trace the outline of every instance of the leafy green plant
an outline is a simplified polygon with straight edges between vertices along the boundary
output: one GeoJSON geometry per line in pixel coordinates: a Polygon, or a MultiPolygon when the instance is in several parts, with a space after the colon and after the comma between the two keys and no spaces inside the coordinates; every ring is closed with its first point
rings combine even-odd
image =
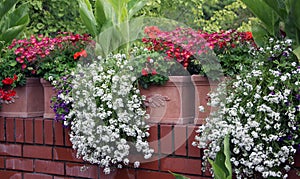
{"type": "Polygon", "coordinates": [[[29,14],[31,18],[31,21],[25,33],[29,36],[33,34],[31,33],[37,34],[50,35],[54,35],[58,32],[69,32],[78,33],[83,34],[81,33],[86,33],[84,25],[82,24],[80,20],[77,1],[53,0],[26,0],[29,8],[29,14]]]}
{"type": "Polygon", "coordinates": [[[232,179],[232,167],[230,161],[230,146],[229,142],[230,136],[227,134],[224,139],[223,144],[221,147],[221,150],[218,152],[214,161],[210,159],[208,159],[209,162],[212,166],[214,174],[214,178],[217,179],[232,179]]]}
{"type": "Polygon", "coordinates": [[[300,0],[255,0],[257,1],[249,0],[242,0],[253,13],[261,22],[255,25],[252,30],[255,39],[258,45],[262,45],[264,41],[265,36],[269,34],[270,35],[276,37],[280,37],[285,36],[285,32],[287,37],[292,39],[294,43],[294,52],[296,56],[300,59],[300,10],[299,12],[300,4],[300,0]]]}
{"type": "Polygon", "coordinates": [[[176,179],[190,179],[186,177],[185,176],[175,173],[174,173],[170,171],[169,171],[175,178],[176,179]]]}
{"type": "Polygon", "coordinates": [[[126,48],[125,49],[129,50],[129,43],[132,39],[136,39],[138,32],[140,29],[141,20],[133,17],[142,7],[146,5],[146,0],[117,0],[119,1],[111,0],[95,0],[94,10],[91,4],[88,0],[78,0],[79,4],[79,10],[81,19],[88,31],[92,36],[97,37],[97,42],[99,42],[99,50],[101,50],[101,55],[105,55],[114,50],[119,49],[124,43],[126,48]]]}
{"type": "Polygon", "coordinates": [[[29,22],[29,16],[27,12],[28,9],[26,4],[24,4],[17,6],[15,5],[20,1],[18,0],[0,0],[0,50],[8,43],[10,42],[20,34],[26,27],[29,22]]]}

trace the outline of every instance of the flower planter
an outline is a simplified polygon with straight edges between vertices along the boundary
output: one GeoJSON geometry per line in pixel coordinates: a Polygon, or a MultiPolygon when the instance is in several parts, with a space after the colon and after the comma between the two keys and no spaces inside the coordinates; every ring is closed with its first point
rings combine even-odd
{"type": "Polygon", "coordinates": [[[211,81],[206,77],[198,75],[192,75],[191,78],[193,83],[195,87],[195,113],[194,124],[203,124],[206,118],[210,115],[211,110],[211,106],[207,106],[208,98],[208,93],[212,90],[217,87],[218,83],[219,82],[213,82],[211,81]],[[198,107],[200,106],[203,106],[205,110],[204,112],[200,112],[198,107]]]}
{"type": "Polygon", "coordinates": [[[141,89],[141,94],[146,96],[147,113],[151,115],[149,121],[151,123],[159,123],[180,124],[184,124],[193,123],[195,107],[194,106],[195,102],[194,101],[194,87],[190,76],[169,76],[170,80],[166,84],[162,86],[150,86],[149,89],[141,89]]]}
{"type": "Polygon", "coordinates": [[[16,87],[15,90],[17,94],[18,98],[16,99],[14,103],[8,104],[2,104],[2,108],[0,110],[0,116],[7,117],[25,117],[23,118],[32,117],[39,117],[43,116],[44,110],[44,97],[43,88],[40,82],[39,78],[27,78],[26,81],[26,85],[21,87],[16,87]]]}
{"type": "Polygon", "coordinates": [[[40,81],[43,87],[44,95],[44,110],[43,117],[46,118],[54,118],[55,116],[55,114],[53,110],[50,106],[51,106],[51,99],[54,95],[55,97],[55,91],[53,89],[53,85],[48,81],[42,78],[41,77],[40,81]]]}

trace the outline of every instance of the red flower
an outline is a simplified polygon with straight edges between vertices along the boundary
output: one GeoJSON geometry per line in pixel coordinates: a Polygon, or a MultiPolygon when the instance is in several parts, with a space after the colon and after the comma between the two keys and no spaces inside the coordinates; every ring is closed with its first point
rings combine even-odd
{"type": "Polygon", "coordinates": [[[147,69],[143,68],[141,72],[141,73],[143,76],[147,76],[148,74],[148,73],[147,69]]]}
{"type": "Polygon", "coordinates": [[[13,84],[14,80],[13,79],[8,77],[8,78],[3,79],[2,82],[4,85],[9,85],[13,84]]]}
{"type": "Polygon", "coordinates": [[[18,78],[18,77],[15,73],[13,79],[15,82],[18,78]]]}
{"type": "Polygon", "coordinates": [[[251,32],[246,32],[246,38],[247,40],[251,40],[253,37],[251,32]]]}
{"type": "Polygon", "coordinates": [[[73,57],[75,60],[80,57],[87,57],[87,52],[85,50],[81,50],[83,51],[77,52],[75,53],[73,57]]]}
{"type": "Polygon", "coordinates": [[[157,71],[154,69],[153,69],[151,74],[153,75],[157,75],[157,71]]]}

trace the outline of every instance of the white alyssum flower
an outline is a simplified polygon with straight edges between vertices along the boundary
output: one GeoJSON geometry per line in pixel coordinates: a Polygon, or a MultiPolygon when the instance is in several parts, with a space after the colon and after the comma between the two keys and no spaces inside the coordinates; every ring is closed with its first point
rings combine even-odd
{"type": "MultiPolygon", "coordinates": [[[[256,54],[259,62],[255,62],[252,71],[245,74],[240,74],[234,81],[221,83],[217,89],[210,94],[211,100],[208,104],[218,108],[219,109],[211,113],[205,124],[199,127],[193,145],[204,149],[204,161],[210,158],[214,160],[226,134],[230,134],[230,140],[231,160],[234,172],[237,178],[254,178],[254,173],[259,173],[264,178],[287,178],[286,172],[290,170],[296,151],[294,147],[299,138],[297,131],[299,128],[300,114],[299,116],[300,105],[295,96],[299,94],[300,84],[300,74],[298,69],[300,65],[296,62],[273,69],[269,69],[265,66],[269,61],[261,62],[259,54],[265,54],[277,57],[281,49],[287,47],[283,42],[272,39],[270,41],[276,44],[275,48],[270,46],[269,49],[260,49],[260,52],[253,52],[256,54]],[[225,91],[230,88],[232,91],[225,91]]],[[[290,61],[290,56],[286,56],[283,60],[290,61]]],[[[284,51],[290,52],[290,48],[284,51]]],[[[202,164],[205,170],[205,162],[202,164]]]]}
{"type": "Polygon", "coordinates": [[[134,162],[134,167],[139,167],[140,161],[129,161],[128,155],[132,152],[142,153],[145,159],[149,159],[154,151],[150,147],[147,141],[149,127],[144,120],[148,117],[143,106],[143,99],[138,89],[134,84],[136,79],[131,72],[133,66],[127,66],[126,56],[121,53],[116,55],[111,55],[99,61],[94,61],[93,63],[85,65],[78,65],[72,84],[73,86],[73,108],[67,117],[71,118],[74,117],[71,126],[70,140],[74,148],[77,152],[77,156],[93,164],[97,164],[104,168],[104,174],[110,174],[112,165],[122,168],[122,165],[127,165],[132,162],[134,162]]]}

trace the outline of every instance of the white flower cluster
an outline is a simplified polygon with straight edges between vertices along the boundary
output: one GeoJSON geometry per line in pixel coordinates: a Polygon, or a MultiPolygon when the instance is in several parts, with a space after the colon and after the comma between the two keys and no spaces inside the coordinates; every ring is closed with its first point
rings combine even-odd
{"type": "MultiPolygon", "coordinates": [[[[194,145],[204,149],[204,161],[208,158],[215,159],[217,151],[219,151],[225,135],[230,133],[231,159],[237,178],[254,178],[254,175],[258,175],[264,178],[287,178],[286,172],[290,170],[296,150],[294,146],[300,144],[294,142],[299,140],[300,117],[299,113],[300,105],[299,99],[300,81],[300,74],[299,63],[295,62],[291,63],[288,67],[284,66],[279,68],[269,69],[265,66],[267,62],[257,61],[251,72],[238,77],[232,81],[220,84],[219,88],[210,94],[211,99],[209,105],[219,108],[206,119],[206,124],[199,127],[195,140],[194,145]]],[[[262,49],[261,51],[268,51],[279,48],[277,46],[266,50],[262,49]]]]}
{"type": "MultiPolygon", "coordinates": [[[[84,160],[94,164],[98,164],[103,167],[106,174],[110,174],[112,166],[121,167],[130,163],[128,156],[131,152],[138,152],[143,153],[145,159],[151,158],[153,151],[146,140],[149,135],[148,131],[149,127],[144,120],[149,117],[142,105],[143,99],[135,85],[136,78],[129,72],[133,69],[127,64],[126,55],[120,54],[107,56],[107,58],[92,62],[92,64],[78,65],[72,85],[73,107],[68,116],[69,118],[75,117],[71,123],[71,130],[70,139],[74,148],[77,152],[78,157],[82,157],[84,160]]],[[[140,165],[139,161],[133,161],[136,168],[140,165]]]]}

